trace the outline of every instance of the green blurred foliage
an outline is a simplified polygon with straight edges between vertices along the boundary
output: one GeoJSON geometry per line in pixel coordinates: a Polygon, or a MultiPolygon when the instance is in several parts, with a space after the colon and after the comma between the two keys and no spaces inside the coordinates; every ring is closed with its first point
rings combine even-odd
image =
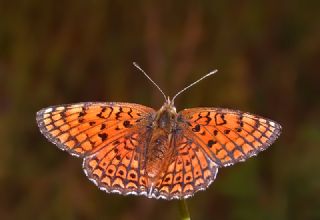
{"type": "Polygon", "coordinates": [[[320,30],[319,1],[205,1],[126,1],[58,1],[48,0],[10,1],[0,0],[0,215],[3,219],[177,219],[179,215],[176,201],[152,200],[140,197],[105,194],[87,180],[81,168],[81,161],[59,150],[39,133],[35,120],[35,113],[40,109],[51,105],[84,101],[120,101],[133,102],[159,108],[163,102],[161,95],[131,63],[136,60],[170,96],[186,85],[213,69],[219,69],[219,73],[186,92],[177,99],[177,109],[200,106],[213,106],[226,107],[256,113],[274,119],[283,125],[283,133],[275,144],[266,151],[244,163],[220,170],[217,180],[205,191],[198,193],[189,201],[191,216],[197,219],[320,219],[320,124],[319,115],[320,73],[320,30]]]}

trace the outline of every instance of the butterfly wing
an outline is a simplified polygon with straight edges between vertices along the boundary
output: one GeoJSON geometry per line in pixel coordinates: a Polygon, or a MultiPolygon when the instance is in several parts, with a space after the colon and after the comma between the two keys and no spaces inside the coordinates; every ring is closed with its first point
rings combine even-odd
{"type": "Polygon", "coordinates": [[[155,111],[151,108],[137,104],[125,103],[96,103],[88,102],[86,103],[71,104],[65,105],[55,106],[43,109],[38,112],[36,118],[41,133],[51,142],[55,144],[61,149],[66,151],[75,156],[79,156],[83,157],[97,151],[102,148],[107,144],[128,133],[134,128],[145,127],[155,111]]]}
{"type": "Polygon", "coordinates": [[[197,191],[206,189],[214,180],[216,177],[218,170],[214,163],[201,148],[201,147],[197,142],[193,141],[188,132],[182,131],[175,134],[174,135],[172,144],[175,149],[175,154],[171,158],[171,160],[167,169],[163,174],[161,179],[157,183],[152,196],[156,198],[173,199],[184,199],[190,197],[197,191]]]}
{"type": "Polygon", "coordinates": [[[277,122],[252,114],[233,110],[218,108],[193,108],[182,110],[178,115],[178,123],[182,130],[185,130],[189,132],[193,140],[198,143],[201,148],[218,167],[228,166],[240,161],[243,161],[250,157],[255,155],[265,149],[273,143],[281,133],[281,127],[277,122]]]}
{"type": "Polygon", "coordinates": [[[146,185],[145,172],[143,164],[143,154],[146,143],[146,138],[150,132],[149,126],[154,115],[154,110],[150,108],[140,105],[128,103],[92,103],[90,102],[50,107],[40,110],[37,114],[37,120],[40,130],[48,140],[54,143],[61,149],[66,151],[75,156],[79,156],[84,157],[83,166],[84,171],[88,178],[96,184],[101,190],[123,194],[135,194],[146,195],[146,185]]]}
{"type": "Polygon", "coordinates": [[[139,195],[147,195],[147,180],[145,176],[144,155],[144,150],[146,146],[146,138],[149,134],[148,128],[135,129],[125,135],[118,138],[109,143],[106,143],[102,149],[84,159],[83,164],[83,168],[88,178],[96,184],[101,190],[126,195],[130,194],[139,195]]]}

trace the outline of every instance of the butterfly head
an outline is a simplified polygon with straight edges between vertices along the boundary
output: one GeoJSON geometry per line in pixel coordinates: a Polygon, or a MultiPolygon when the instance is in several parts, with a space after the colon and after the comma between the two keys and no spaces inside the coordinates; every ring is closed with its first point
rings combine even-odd
{"type": "Polygon", "coordinates": [[[174,122],[175,121],[177,116],[177,112],[173,102],[172,101],[169,97],[168,97],[165,102],[157,113],[156,120],[155,119],[156,126],[161,128],[171,130],[174,122]]]}
{"type": "Polygon", "coordinates": [[[167,97],[166,101],[165,102],[161,108],[160,111],[166,111],[168,112],[176,115],[177,114],[176,107],[174,105],[174,101],[169,98],[171,97],[167,97]]]}

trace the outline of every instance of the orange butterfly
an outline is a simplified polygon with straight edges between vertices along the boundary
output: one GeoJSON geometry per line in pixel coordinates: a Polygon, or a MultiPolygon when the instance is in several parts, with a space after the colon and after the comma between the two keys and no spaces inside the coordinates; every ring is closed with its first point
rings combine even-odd
{"type": "Polygon", "coordinates": [[[126,195],[130,194],[139,195],[144,195],[150,198],[175,199],[181,199],[191,197],[197,191],[206,189],[215,179],[219,168],[231,165],[255,155],[272,144],[280,134],[281,126],[274,121],[255,115],[238,111],[220,108],[193,108],[183,110],[177,113],[174,104],[174,99],[184,91],[216,71],[211,72],[182,90],[175,95],[172,100],[166,97],[162,91],[138,65],[134,63],[156,86],[166,98],[164,105],[157,112],[153,109],[139,104],[112,102],[107,103],[97,102],[90,102],[49,107],[41,110],[37,114],[36,119],[41,132],[51,142],[72,155],[83,158],[83,169],[88,178],[96,184],[101,190],[126,195]]]}

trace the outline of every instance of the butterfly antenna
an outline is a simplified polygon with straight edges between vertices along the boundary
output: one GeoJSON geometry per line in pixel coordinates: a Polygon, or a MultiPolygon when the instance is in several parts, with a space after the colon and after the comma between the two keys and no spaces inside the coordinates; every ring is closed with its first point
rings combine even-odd
{"type": "Polygon", "coordinates": [[[161,89],[151,78],[136,62],[133,62],[133,65],[145,75],[158,89],[162,94],[164,97],[166,101],[167,99],[165,94],[161,89]]]}
{"type": "Polygon", "coordinates": [[[201,81],[206,78],[216,73],[218,70],[214,70],[210,72],[202,77],[196,81],[192,83],[183,89],[181,90],[173,97],[172,102],[174,102],[175,98],[182,93],[188,89],[201,81]]]}

